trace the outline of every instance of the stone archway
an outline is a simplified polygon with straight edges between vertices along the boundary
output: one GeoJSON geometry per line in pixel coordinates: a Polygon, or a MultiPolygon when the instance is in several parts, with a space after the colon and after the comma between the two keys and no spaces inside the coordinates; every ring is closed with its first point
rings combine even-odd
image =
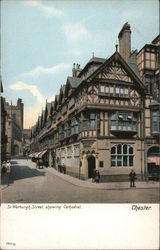
{"type": "Polygon", "coordinates": [[[93,155],[89,155],[91,156],[88,156],[88,178],[93,178],[93,173],[96,167],[96,161],[94,156],[93,155]]]}

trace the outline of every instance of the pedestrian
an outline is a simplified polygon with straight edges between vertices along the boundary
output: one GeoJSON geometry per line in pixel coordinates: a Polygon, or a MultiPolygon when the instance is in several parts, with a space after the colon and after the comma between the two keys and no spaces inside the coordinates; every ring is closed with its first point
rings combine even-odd
{"type": "Polygon", "coordinates": [[[92,174],[92,182],[95,182],[95,175],[96,171],[97,170],[93,169],[92,174]]]}
{"type": "Polygon", "coordinates": [[[130,187],[137,187],[135,186],[136,174],[133,169],[132,169],[130,173],[129,172],[130,183],[130,187]]]}
{"type": "Polygon", "coordinates": [[[8,161],[7,160],[6,167],[6,174],[7,182],[6,180],[8,187],[9,185],[9,181],[11,170],[11,163],[8,161]]]}
{"type": "Polygon", "coordinates": [[[6,171],[6,162],[4,161],[3,160],[1,173],[4,174],[6,171]]]}
{"type": "Polygon", "coordinates": [[[96,170],[95,175],[95,182],[98,183],[99,183],[100,178],[100,174],[98,170],[96,170]]]}

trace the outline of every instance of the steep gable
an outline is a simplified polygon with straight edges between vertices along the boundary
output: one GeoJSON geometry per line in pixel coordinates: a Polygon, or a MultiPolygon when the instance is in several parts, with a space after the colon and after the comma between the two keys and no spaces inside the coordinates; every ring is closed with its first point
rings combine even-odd
{"type": "Polygon", "coordinates": [[[144,85],[140,79],[137,75],[133,70],[120,55],[118,52],[116,52],[108,59],[93,73],[87,78],[87,81],[90,82],[94,79],[109,80],[116,80],[125,82],[129,83],[133,83],[134,82],[139,90],[144,90],[144,85]]]}

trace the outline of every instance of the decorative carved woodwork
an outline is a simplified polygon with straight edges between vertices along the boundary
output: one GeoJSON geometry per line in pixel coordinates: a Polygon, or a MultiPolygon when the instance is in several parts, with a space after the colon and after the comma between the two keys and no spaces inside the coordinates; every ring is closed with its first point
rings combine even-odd
{"type": "Polygon", "coordinates": [[[140,96],[136,90],[132,89],[130,92],[130,105],[133,106],[140,106],[141,102],[140,101],[140,96]]]}
{"type": "Polygon", "coordinates": [[[130,77],[122,67],[120,64],[112,62],[108,67],[106,67],[101,73],[100,72],[96,78],[101,79],[112,79],[128,82],[132,82],[131,78],[130,77]]]}

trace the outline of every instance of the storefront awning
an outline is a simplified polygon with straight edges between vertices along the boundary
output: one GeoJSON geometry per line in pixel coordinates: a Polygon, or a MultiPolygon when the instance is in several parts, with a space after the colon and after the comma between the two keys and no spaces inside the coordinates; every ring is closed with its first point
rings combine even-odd
{"type": "Polygon", "coordinates": [[[42,158],[43,156],[47,151],[48,150],[44,150],[41,152],[40,153],[38,156],[38,158],[42,158]]]}
{"type": "Polygon", "coordinates": [[[156,165],[160,165],[160,157],[148,157],[147,160],[148,163],[154,163],[156,165]]]}
{"type": "Polygon", "coordinates": [[[39,158],[39,156],[41,153],[42,152],[39,152],[35,153],[34,157],[37,158],[39,158]]]}

